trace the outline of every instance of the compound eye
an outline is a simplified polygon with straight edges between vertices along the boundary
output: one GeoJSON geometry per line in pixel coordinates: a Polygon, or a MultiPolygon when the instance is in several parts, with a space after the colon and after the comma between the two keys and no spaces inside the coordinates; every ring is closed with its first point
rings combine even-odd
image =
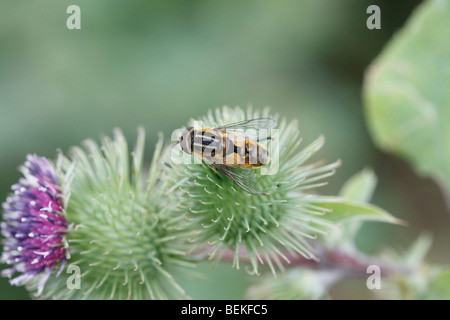
{"type": "Polygon", "coordinates": [[[179,140],[180,146],[185,153],[191,154],[193,146],[193,130],[190,130],[193,128],[187,128],[180,137],[179,140]]]}

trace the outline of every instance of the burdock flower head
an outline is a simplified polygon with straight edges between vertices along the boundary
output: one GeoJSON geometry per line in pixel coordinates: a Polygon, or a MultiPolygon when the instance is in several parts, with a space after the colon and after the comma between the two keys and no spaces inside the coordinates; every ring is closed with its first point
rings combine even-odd
{"type": "Polygon", "coordinates": [[[3,204],[4,220],[1,225],[2,234],[5,238],[2,256],[2,261],[13,267],[2,271],[3,275],[11,277],[15,274],[21,274],[10,280],[12,285],[22,285],[37,276],[41,278],[38,285],[38,293],[41,292],[48,278],[57,264],[61,265],[59,270],[62,270],[66,262],[66,249],[64,243],[64,237],[68,226],[68,222],[63,214],[64,210],[59,183],[52,163],[45,158],[34,155],[28,155],[27,160],[21,168],[24,177],[20,179],[19,183],[12,186],[14,193],[9,196],[3,204]]]}
{"type": "Polygon", "coordinates": [[[83,143],[84,148],[78,147],[71,148],[68,158],[60,154],[57,161],[57,174],[65,181],[64,188],[70,189],[70,194],[65,194],[64,199],[67,203],[65,210],[67,218],[71,226],[66,237],[69,247],[71,256],[66,273],[79,271],[79,283],[72,281],[67,275],[63,277],[50,277],[42,294],[41,298],[74,299],[153,299],[186,298],[187,294],[179,285],[177,281],[192,264],[185,255],[186,251],[183,230],[179,230],[179,222],[184,219],[172,208],[177,204],[173,193],[168,189],[169,185],[164,180],[164,156],[162,136],[156,147],[151,164],[147,167],[144,161],[145,131],[140,127],[135,148],[130,152],[125,138],[119,129],[114,131],[114,138],[103,137],[100,145],[90,138],[83,143]]]}
{"type": "Polygon", "coordinates": [[[13,186],[14,194],[9,197],[3,205],[5,222],[1,223],[4,238],[3,261],[13,266],[2,273],[6,276],[23,273],[11,281],[12,284],[23,285],[40,298],[65,299],[160,299],[189,297],[178,284],[175,278],[181,278],[180,271],[193,267],[192,260],[185,256],[187,243],[180,228],[180,221],[185,220],[174,208],[177,202],[174,194],[164,180],[165,172],[162,136],[157,145],[151,165],[147,167],[144,162],[145,131],[140,128],[136,146],[130,154],[126,140],[120,130],[116,130],[113,139],[103,137],[101,145],[90,139],[84,142],[84,148],[74,147],[67,157],[60,153],[53,165],[49,160],[30,155],[22,170],[25,177],[18,184],[13,186]],[[61,261],[61,269],[54,268],[61,261]]]}
{"type": "MultiPolygon", "coordinates": [[[[185,162],[185,155],[174,146],[172,160],[179,163],[181,153],[182,163],[174,166],[174,180],[178,189],[184,191],[182,206],[192,229],[197,230],[191,234],[192,252],[207,252],[211,258],[217,261],[225,259],[233,260],[233,266],[239,268],[240,260],[251,264],[250,272],[259,274],[258,266],[264,264],[275,274],[275,268],[284,269],[283,264],[290,263],[293,257],[302,256],[308,259],[317,260],[312,243],[318,235],[327,233],[333,225],[329,220],[322,218],[329,210],[321,205],[331,198],[308,192],[327,183],[322,180],[332,175],[341,162],[337,161],[326,165],[320,163],[307,164],[307,160],[322,147],[324,140],[322,136],[304,148],[300,147],[301,139],[296,122],[288,122],[272,114],[266,108],[263,112],[225,107],[209,114],[198,121],[191,121],[184,135],[199,124],[203,127],[195,130],[197,132],[209,131],[217,135],[217,131],[203,128],[213,128],[235,123],[255,123],[253,119],[261,119],[257,122],[267,123],[267,119],[278,120],[277,132],[272,135],[266,145],[271,160],[264,166],[256,168],[228,168],[236,173],[235,179],[214,169],[215,165],[203,161],[185,162]],[[249,192],[240,186],[249,182],[254,179],[262,192],[256,193],[249,192]]],[[[240,153],[246,147],[246,154],[252,155],[254,142],[231,143],[227,142],[227,154],[240,153]]],[[[185,139],[178,139],[185,154],[200,143],[205,144],[204,149],[213,144],[208,141],[207,133],[196,141],[194,137],[191,149],[185,147],[183,143],[185,139]]],[[[245,131],[240,136],[245,137],[245,131]]],[[[232,132],[230,137],[236,137],[232,132]]],[[[191,158],[195,158],[195,151],[191,158]]]]}

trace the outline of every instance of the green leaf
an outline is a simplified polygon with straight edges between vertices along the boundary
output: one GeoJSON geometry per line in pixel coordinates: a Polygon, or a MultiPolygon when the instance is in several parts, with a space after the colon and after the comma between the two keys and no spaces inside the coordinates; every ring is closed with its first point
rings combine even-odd
{"type": "Polygon", "coordinates": [[[368,71],[363,92],[367,119],[371,134],[376,144],[382,149],[395,154],[409,161],[418,173],[433,178],[441,184],[450,196],[450,40],[450,0],[430,0],[423,3],[414,13],[404,28],[396,34],[368,71]]]}
{"type": "Polygon", "coordinates": [[[412,266],[419,266],[423,264],[424,260],[430,249],[433,241],[431,234],[423,233],[418,237],[405,253],[402,258],[405,264],[412,266]]]}
{"type": "Polygon", "coordinates": [[[450,299],[450,270],[448,269],[439,273],[433,280],[430,284],[429,290],[427,295],[426,298],[432,300],[446,300],[450,299]]]}
{"type": "Polygon", "coordinates": [[[335,223],[340,224],[348,223],[358,221],[377,221],[398,224],[406,224],[401,220],[397,219],[384,210],[376,206],[368,204],[363,204],[347,201],[341,201],[343,202],[338,202],[320,203],[321,207],[332,211],[326,213],[323,217],[328,220],[335,223]]]}
{"type": "MultiPolygon", "coordinates": [[[[376,186],[377,180],[376,176],[371,169],[364,169],[351,177],[345,182],[341,189],[340,194],[345,200],[357,203],[365,203],[369,202],[376,186]]],[[[330,248],[340,247],[341,249],[346,248],[350,252],[355,251],[354,243],[357,232],[359,231],[363,221],[354,221],[351,223],[347,223],[331,232],[325,237],[325,241],[330,248]]]]}
{"type": "Polygon", "coordinates": [[[346,181],[342,187],[339,195],[347,200],[360,203],[365,203],[370,202],[377,183],[377,178],[373,171],[373,170],[367,168],[359,172],[346,181]]]}
{"type": "Polygon", "coordinates": [[[316,300],[329,298],[327,293],[330,287],[337,281],[341,279],[344,274],[338,271],[322,270],[312,270],[307,268],[297,267],[288,270],[275,279],[272,275],[268,275],[255,279],[248,289],[246,294],[246,298],[254,300],[316,300]]]}
{"type": "Polygon", "coordinates": [[[326,203],[324,206],[332,211],[325,214],[325,218],[337,224],[344,224],[327,234],[324,240],[328,247],[333,248],[338,247],[342,250],[344,249],[350,252],[355,251],[355,237],[361,226],[364,221],[383,221],[393,223],[400,223],[400,220],[398,220],[385,211],[375,206],[368,204],[371,199],[377,183],[377,178],[372,169],[366,168],[349,178],[341,188],[340,195],[344,200],[343,202],[334,202],[326,203]]]}

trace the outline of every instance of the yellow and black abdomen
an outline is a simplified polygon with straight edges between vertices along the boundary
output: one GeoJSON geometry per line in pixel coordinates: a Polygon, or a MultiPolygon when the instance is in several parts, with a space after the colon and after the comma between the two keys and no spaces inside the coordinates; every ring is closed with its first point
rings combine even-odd
{"type": "Polygon", "coordinates": [[[265,165],[267,162],[268,157],[268,153],[266,149],[261,145],[257,142],[246,137],[228,133],[224,135],[224,148],[223,152],[224,164],[231,166],[235,166],[251,168],[256,168],[265,165]]]}
{"type": "Polygon", "coordinates": [[[258,167],[262,166],[266,164],[268,160],[268,153],[266,149],[262,145],[255,141],[251,140],[247,140],[246,142],[245,155],[245,165],[248,167],[258,167]]]}

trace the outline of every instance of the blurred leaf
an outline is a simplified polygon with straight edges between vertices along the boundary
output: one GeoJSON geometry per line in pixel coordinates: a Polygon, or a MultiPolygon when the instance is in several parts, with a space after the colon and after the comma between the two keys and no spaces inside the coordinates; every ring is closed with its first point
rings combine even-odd
{"type": "MultiPolygon", "coordinates": [[[[377,182],[377,178],[372,169],[367,169],[367,168],[351,176],[344,184],[341,189],[339,195],[348,201],[350,201],[363,204],[369,202],[372,197],[377,182]]],[[[338,247],[346,250],[349,252],[355,251],[354,242],[355,237],[360,228],[363,221],[360,220],[351,222],[337,228],[328,234],[327,235],[324,240],[329,248],[334,248],[338,247]]]]}
{"type": "Polygon", "coordinates": [[[450,270],[448,269],[447,269],[443,271],[436,277],[434,279],[430,284],[429,291],[427,295],[426,296],[427,299],[438,300],[446,300],[450,299],[450,270]]]}
{"type": "Polygon", "coordinates": [[[279,277],[275,278],[271,275],[260,277],[254,280],[252,285],[247,289],[246,298],[260,300],[309,300],[328,299],[327,291],[332,285],[342,277],[342,272],[338,270],[312,270],[304,268],[295,268],[287,271],[279,277]]]}
{"type": "Polygon", "coordinates": [[[419,266],[423,264],[424,260],[430,249],[433,241],[431,234],[426,233],[419,236],[409,248],[403,256],[403,260],[407,265],[414,266],[419,266]]]}
{"type": "Polygon", "coordinates": [[[440,267],[427,264],[424,260],[430,249],[432,244],[432,236],[428,233],[423,233],[403,252],[400,253],[387,247],[384,253],[385,258],[389,257],[388,261],[399,266],[399,267],[404,268],[403,272],[399,272],[387,278],[383,285],[382,289],[379,293],[379,296],[385,299],[405,300],[418,299],[422,299],[431,293],[432,284],[440,273],[440,267]]]}
{"type": "Polygon", "coordinates": [[[430,0],[423,3],[414,13],[406,25],[390,42],[368,71],[364,91],[366,114],[372,136],[379,147],[408,160],[419,174],[432,177],[442,185],[450,195],[450,48],[450,0],[430,0]]]}
{"type": "Polygon", "coordinates": [[[368,204],[361,204],[348,201],[341,201],[343,202],[338,202],[320,203],[321,207],[332,210],[331,212],[327,212],[323,217],[328,220],[338,224],[343,223],[348,223],[358,221],[376,221],[399,224],[404,224],[404,222],[394,217],[384,210],[376,206],[368,204]]]}
{"type": "Polygon", "coordinates": [[[345,182],[340,191],[340,195],[347,200],[359,203],[366,203],[370,201],[374,192],[377,182],[377,178],[373,171],[373,170],[367,168],[353,176],[345,182]]]}

